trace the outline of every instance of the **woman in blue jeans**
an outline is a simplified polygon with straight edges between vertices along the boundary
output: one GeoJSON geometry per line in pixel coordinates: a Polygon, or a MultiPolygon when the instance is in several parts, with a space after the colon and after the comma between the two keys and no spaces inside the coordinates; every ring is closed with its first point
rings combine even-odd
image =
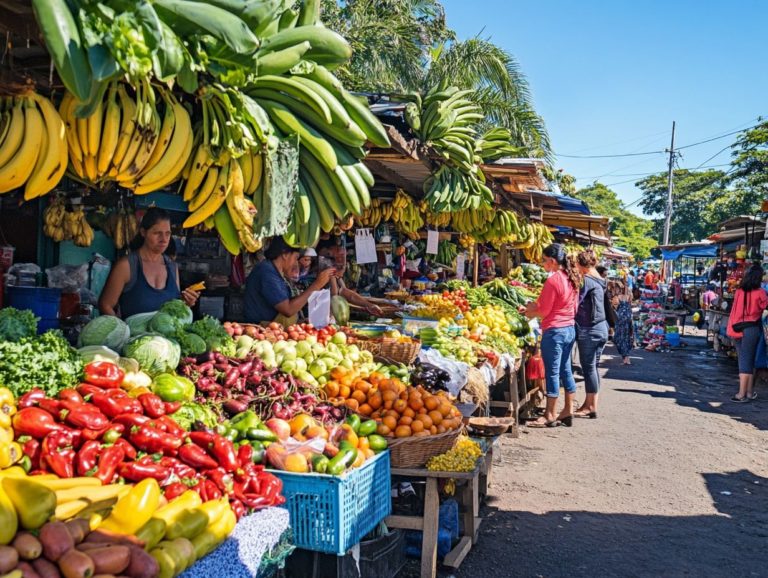
{"type": "Polygon", "coordinates": [[[577,257],[578,267],[583,279],[579,295],[579,304],[575,319],[576,325],[579,358],[585,381],[586,398],[583,405],[573,414],[577,417],[589,418],[593,419],[597,418],[597,401],[600,384],[600,378],[597,367],[603,350],[608,340],[609,328],[605,306],[606,283],[596,268],[597,259],[592,250],[584,250],[577,257]]]}
{"type": "Polygon", "coordinates": [[[542,331],[541,352],[545,368],[546,395],[547,401],[544,415],[534,422],[528,423],[529,427],[556,427],[560,425],[571,426],[573,418],[573,400],[576,390],[576,385],[573,377],[570,358],[576,336],[574,322],[577,307],[580,278],[575,259],[567,255],[563,246],[559,244],[552,244],[543,250],[542,266],[550,275],[543,287],[538,300],[527,307],[526,312],[527,317],[540,317],[542,331]],[[556,414],[556,410],[561,381],[565,389],[565,405],[560,414],[556,414]]]}

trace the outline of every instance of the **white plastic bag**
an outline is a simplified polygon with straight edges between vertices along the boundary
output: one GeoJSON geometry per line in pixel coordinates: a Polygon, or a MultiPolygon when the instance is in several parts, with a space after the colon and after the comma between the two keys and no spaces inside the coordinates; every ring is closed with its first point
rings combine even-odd
{"type": "Polygon", "coordinates": [[[309,321],[315,328],[323,328],[329,324],[331,299],[330,290],[325,289],[314,292],[310,296],[308,302],[308,315],[309,321]]]}
{"type": "Polygon", "coordinates": [[[440,368],[447,372],[450,377],[450,381],[446,384],[446,388],[451,395],[457,397],[462,388],[467,384],[469,368],[468,364],[446,358],[437,349],[422,349],[419,354],[419,359],[424,363],[428,363],[440,368]]]}

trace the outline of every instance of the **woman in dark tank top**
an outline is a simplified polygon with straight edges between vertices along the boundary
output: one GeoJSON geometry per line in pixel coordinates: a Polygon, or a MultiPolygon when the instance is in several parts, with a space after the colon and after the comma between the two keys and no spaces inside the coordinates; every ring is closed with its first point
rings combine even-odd
{"type": "Polygon", "coordinates": [[[155,311],[164,303],[173,299],[182,298],[189,306],[193,306],[199,297],[197,292],[189,290],[180,291],[178,269],[175,262],[164,254],[171,241],[170,215],[162,209],[151,207],[142,218],[139,235],[130,244],[131,253],[117,262],[112,270],[99,300],[99,309],[103,315],[117,315],[118,306],[120,316],[124,318],[139,313],[155,311]]]}

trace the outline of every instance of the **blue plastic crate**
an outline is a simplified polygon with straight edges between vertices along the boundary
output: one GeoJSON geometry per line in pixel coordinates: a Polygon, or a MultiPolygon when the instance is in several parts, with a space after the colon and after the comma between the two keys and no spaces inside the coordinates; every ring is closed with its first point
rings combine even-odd
{"type": "Polygon", "coordinates": [[[279,471],[272,472],[283,481],[283,493],[286,499],[284,507],[289,510],[294,545],[301,548],[326,553],[342,555],[378,525],[391,511],[391,494],[390,457],[388,449],[367,461],[359,468],[350,471],[342,476],[333,476],[322,474],[302,474],[279,471]]]}

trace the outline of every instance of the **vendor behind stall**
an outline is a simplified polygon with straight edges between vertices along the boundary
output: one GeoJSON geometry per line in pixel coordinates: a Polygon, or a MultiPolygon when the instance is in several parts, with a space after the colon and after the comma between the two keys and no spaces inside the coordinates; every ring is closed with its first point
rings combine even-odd
{"type": "MultiPolygon", "coordinates": [[[[317,249],[319,255],[328,263],[332,262],[336,272],[335,276],[331,278],[331,291],[332,295],[339,295],[343,297],[351,304],[364,308],[369,314],[378,316],[382,315],[382,309],[377,305],[371,301],[345,286],[343,279],[344,272],[346,268],[346,249],[339,244],[337,240],[332,237],[331,238],[320,242],[317,249]]],[[[319,267],[321,271],[325,266],[321,260],[319,267]]]]}
{"type": "Polygon", "coordinates": [[[281,237],[275,237],[264,253],[266,259],[254,267],[246,282],[245,305],[245,320],[250,323],[265,323],[276,322],[286,326],[295,323],[299,312],[307,303],[311,294],[324,288],[336,273],[336,269],[327,269],[318,273],[317,277],[305,291],[293,297],[289,281],[293,275],[298,276],[298,259],[301,250],[289,246],[281,237]]]}
{"type": "Polygon", "coordinates": [[[112,269],[98,303],[100,312],[105,315],[120,316],[124,318],[136,314],[158,310],[166,301],[181,298],[191,307],[196,303],[199,293],[190,289],[180,290],[178,265],[165,253],[172,241],[170,216],[165,210],[151,206],[142,217],[138,236],[131,242],[129,255],[118,260],[112,269]]]}

